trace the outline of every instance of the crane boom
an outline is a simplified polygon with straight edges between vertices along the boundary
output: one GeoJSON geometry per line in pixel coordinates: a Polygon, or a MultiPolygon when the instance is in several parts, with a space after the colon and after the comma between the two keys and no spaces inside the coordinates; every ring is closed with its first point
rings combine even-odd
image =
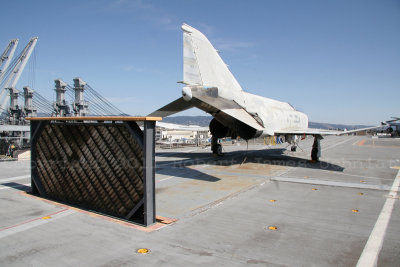
{"type": "Polygon", "coordinates": [[[26,63],[27,63],[34,48],[37,42],[38,37],[33,37],[24,49],[21,55],[18,59],[18,61],[12,72],[8,78],[6,83],[5,84],[4,88],[10,88],[15,87],[25,67],[26,63]]]}
{"type": "Polygon", "coordinates": [[[4,75],[4,74],[8,67],[13,57],[17,46],[19,41],[19,39],[15,39],[11,40],[5,50],[1,56],[0,61],[0,83],[2,82],[4,75]]]}
{"type": "MultiPolygon", "coordinates": [[[[9,88],[14,88],[18,82],[19,79],[30,57],[33,50],[34,49],[38,39],[38,37],[33,37],[29,42],[22,52],[15,65],[8,77],[4,85],[0,94],[0,101],[3,97],[5,93],[8,95],[8,92],[7,92],[9,88]]],[[[0,106],[0,111],[5,109],[7,98],[4,98],[4,99],[0,106]]]]}

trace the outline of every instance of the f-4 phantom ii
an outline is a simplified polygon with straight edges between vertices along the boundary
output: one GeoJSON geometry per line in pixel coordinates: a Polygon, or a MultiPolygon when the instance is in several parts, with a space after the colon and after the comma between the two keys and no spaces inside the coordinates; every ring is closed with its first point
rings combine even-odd
{"type": "Polygon", "coordinates": [[[228,137],[235,138],[239,136],[246,140],[259,137],[270,136],[285,136],[285,141],[292,145],[291,150],[295,152],[299,138],[297,136],[308,135],[314,136],[314,142],[311,157],[313,161],[318,161],[321,152],[320,141],[323,135],[337,135],[349,133],[354,131],[342,132],[308,128],[308,118],[306,114],[298,111],[288,103],[283,102],[245,92],[230,71],[206,36],[196,29],[183,23],[183,80],[182,97],[152,113],[148,116],[156,116],[165,117],[193,107],[197,107],[213,116],[209,126],[212,137],[211,147],[213,154],[222,154],[222,149],[217,139],[228,137]]]}

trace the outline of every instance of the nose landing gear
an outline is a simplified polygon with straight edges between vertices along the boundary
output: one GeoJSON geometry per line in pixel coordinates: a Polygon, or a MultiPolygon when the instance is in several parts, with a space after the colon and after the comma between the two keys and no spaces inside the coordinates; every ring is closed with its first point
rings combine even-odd
{"type": "Polygon", "coordinates": [[[221,156],[223,155],[222,150],[222,145],[218,143],[218,138],[214,138],[213,136],[212,140],[212,144],[211,147],[213,156],[221,156]]]}

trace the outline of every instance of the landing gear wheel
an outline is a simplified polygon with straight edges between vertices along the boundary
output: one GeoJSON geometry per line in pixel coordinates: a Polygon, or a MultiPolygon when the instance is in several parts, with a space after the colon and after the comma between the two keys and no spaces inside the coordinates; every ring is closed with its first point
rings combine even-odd
{"type": "Polygon", "coordinates": [[[218,144],[217,147],[216,151],[217,149],[217,155],[221,156],[222,154],[222,145],[220,144],[218,144]]]}
{"type": "Polygon", "coordinates": [[[213,146],[212,151],[213,156],[220,156],[224,155],[222,153],[222,145],[220,144],[215,144],[217,145],[213,146]]]}
{"type": "Polygon", "coordinates": [[[218,142],[218,138],[212,138],[212,143],[211,148],[213,156],[222,156],[222,145],[218,142]]]}
{"type": "Polygon", "coordinates": [[[297,146],[292,146],[291,149],[292,152],[296,152],[297,148],[297,146]]]}
{"type": "Polygon", "coordinates": [[[318,162],[321,155],[321,148],[320,141],[322,138],[322,136],[315,136],[311,152],[311,162],[315,163],[318,162]]]}
{"type": "Polygon", "coordinates": [[[313,148],[311,154],[311,158],[312,162],[317,162],[319,161],[318,154],[318,150],[317,148],[313,148]]]}

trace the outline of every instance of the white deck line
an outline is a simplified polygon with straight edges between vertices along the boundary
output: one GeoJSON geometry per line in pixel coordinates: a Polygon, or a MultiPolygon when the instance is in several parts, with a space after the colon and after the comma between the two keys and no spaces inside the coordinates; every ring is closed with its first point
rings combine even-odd
{"type": "Polygon", "coordinates": [[[399,187],[400,183],[400,170],[399,170],[395,179],[388,197],[384,205],[378,218],[372,231],[361,255],[357,264],[357,267],[362,267],[377,266],[378,258],[380,251],[381,251],[384,239],[391,216],[399,187]]]}
{"type": "Polygon", "coordinates": [[[31,174],[26,175],[13,177],[2,179],[0,177],[0,183],[4,183],[13,181],[18,180],[29,178],[31,177],[31,174]]]}
{"type": "Polygon", "coordinates": [[[4,238],[8,236],[22,232],[33,228],[53,221],[60,218],[73,214],[76,211],[64,209],[54,214],[50,215],[48,219],[44,219],[44,217],[35,219],[24,223],[13,226],[6,228],[0,229],[0,239],[4,238]]]}
{"type": "Polygon", "coordinates": [[[315,179],[304,179],[300,178],[282,177],[275,177],[270,179],[272,180],[270,181],[288,182],[297,183],[310,184],[319,185],[332,186],[341,187],[356,188],[367,189],[378,190],[382,190],[386,191],[390,190],[390,187],[385,185],[368,184],[354,183],[340,182],[315,179]]]}

